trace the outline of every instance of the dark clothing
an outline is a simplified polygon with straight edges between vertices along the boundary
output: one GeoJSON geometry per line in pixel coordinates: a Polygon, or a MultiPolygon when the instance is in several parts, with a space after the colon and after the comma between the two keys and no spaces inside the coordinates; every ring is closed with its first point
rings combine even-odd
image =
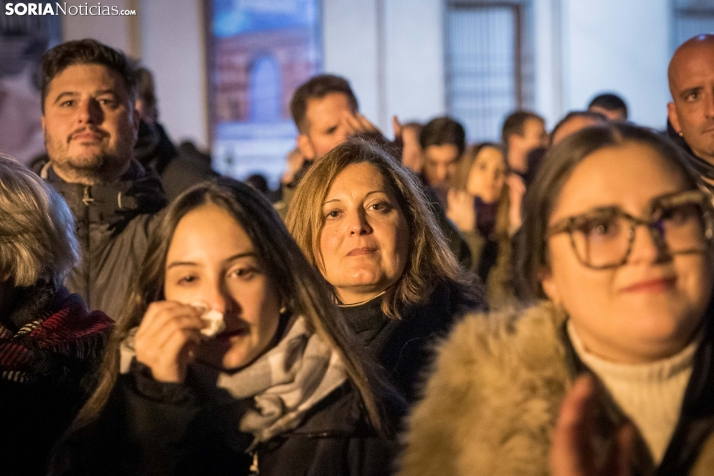
{"type": "Polygon", "coordinates": [[[120,375],[107,404],[98,418],[68,438],[60,447],[56,455],[53,475],[225,475],[238,476],[258,473],[262,476],[331,476],[335,475],[374,476],[391,474],[391,462],[396,448],[394,444],[380,439],[368,424],[357,392],[348,384],[339,387],[313,408],[299,427],[261,444],[250,454],[246,453],[253,436],[239,432],[238,423],[248,402],[242,399],[219,407],[203,405],[201,396],[189,385],[161,383],[150,378],[145,367],[134,362],[129,374],[120,375]]]}
{"type": "Polygon", "coordinates": [[[77,234],[81,249],[81,260],[79,265],[72,270],[65,280],[65,284],[70,291],[79,294],[91,309],[100,309],[112,318],[117,319],[126,302],[127,291],[130,283],[134,281],[147,247],[149,232],[155,221],[153,216],[167,204],[157,176],[147,172],[137,161],[132,161],[129,169],[117,182],[90,186],[65,182],[55,174],[49,162],[36,162],[33,169],[65,198],[76,220],[77,234]]]}
{"type": "Polygon", "coordinates": [[[527,160],[528,168],[526,173],[521,175],[527,190],[534,181],[540,167],[546,154],[548,149],[544,147],[539,147],[530,151],[527,156],[527,160]]]}
{"type": "Polygon", "coordinates": [[[469,269],[472,265],[472,255],[468,245],[464,238],[453,223],[446,217],[446,210],[438,198],[435,190],[427,185],[424,185],[424,190],[439,227],[445,236],[449,248],[459,262],[465,269],[469,269]]]}
{"type": "Polygon", "coordinates": [[[62,288],[56,291],[51,284],[20,289],[14,310],[0,323],[0,426],[2,435],[0,449],[0,473],[4,475],[46,475],[49,452],[69,426],[91,391],[104,349],[114,323],[101,312],[88,313],[80,297],[62,288]]]}
{"type": "Polygon", "coordinates": [[[365,345],[367,350],[386,370],[390,381],[402,394],[410,404],[420,397],[422,380],[432,361],[432,349],[438,338],[445,336],[459,316],[475,308],[480,304],[462,298],[454,286],[443,282],[433,290],[426,304],[409,309],[401,319],[388,318],[381,309],[382,298],[378,297],[363,304],[352,306],[348,305],[340,307],[349,325],[365,345]]]}
{"type": "Polygon", "coordinates": [[[159,176],[168,201],[170,202],[184,191],[196,184],[218,176],[216,172],[211,169],[210,165],[192,155],[181,153],[173,144],[167,135],[163,127],[158,123],[151,126],[141,122],[138,139],[134,149],[135,158],[146,168],[150,168],[159,176]]]}
{"type": "Polygon", "coordinates": [[[714,165],[696,156],[684,139],[676,132],[669,121],[667,123],[667,137],[679,147],[684,152],[683,156],[691,167],[702,177],[701,183],[712,196],[714,196],[714,185],[706,180],[714,181],[714,165]]]}
{"type": "Polygon", "coordinates": [[[482,236],[490,237],[494,231],[497,219],[497,213],[499,205],[498,201],[491,203],[484,202],[479,196],[474,196],[474,208],[476,212],[477,221],[476,225],[479,232],[482,236]]]}

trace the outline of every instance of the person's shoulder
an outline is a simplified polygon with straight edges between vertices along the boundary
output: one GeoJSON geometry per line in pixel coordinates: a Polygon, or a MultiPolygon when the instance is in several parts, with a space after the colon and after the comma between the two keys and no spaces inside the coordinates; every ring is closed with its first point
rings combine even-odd
{"type": "Polygon", "coordinates": [[[552,304],[542,303],[523,310],[513,309],[489,313],[474,313],[467,315],[456,324],[449,336],[440,346],[434,371],[426,386],[424,397],[415,407],[410,417],[406,451],[402,463],[402,474],[414,475],[441,474],[464,474],[458,468],[468,468],[472,471],[493,474],[533,474],[543,468],[542,464],[547,455],[549,436],[557,411],[560,395],[564,394],[569,377],[559,330],[563,320],[552,304]]]}
{"type": "Polygon", "coordinates": [[[509,365],[531,367],[535,359],[551,358],[555,348],[564,347],[560,342],[559,329],[564,319],[550,302],[543,302],[525,309],[510,308],[497,312],[472,312],[465,315],[454,327],[449,336],[442,344],[439,352],[440,370],[447,373],[475,376],[473,372],[463,372],[464,366],[472,367],[475,371],[492,366],[500,367],[509,365]]]}
{"type": "Polygon", "coordinates": [[[363,410],[359,393],[351,383],[347,382],[335,389],[318,402],[314,406],[305,416],[299,427],[292,431],[293,434],[302,435],[348,436],[365,431],[365,420],[366,416],[363,410]]]}

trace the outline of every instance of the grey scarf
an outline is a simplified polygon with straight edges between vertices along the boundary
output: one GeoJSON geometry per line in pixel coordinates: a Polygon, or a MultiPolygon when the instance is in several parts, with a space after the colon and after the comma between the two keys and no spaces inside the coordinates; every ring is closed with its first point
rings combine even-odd
{"type": "MultiPolygon", "coordinates": [[[[208,398],[218,403],[225,403],[226,393],[235,400],[252,398],[255,405],[242,416],[239,425],[240,431],[254,434],[253,447],[257,444],[268,440],[275,436],[298,427],[309,410],[348,379],[341,357],[330,346],[308,328],[307,323],[303,317],[298,316],[279,343],[248,366],[234,373],[217,371],[197,362],[191,364],[200,382],[206,382],[208,398]]],[[[120,373],[128,373],[131,362],[135,358],[134,343],[134,331],[122,344],[120,350],[120,373]]]]}

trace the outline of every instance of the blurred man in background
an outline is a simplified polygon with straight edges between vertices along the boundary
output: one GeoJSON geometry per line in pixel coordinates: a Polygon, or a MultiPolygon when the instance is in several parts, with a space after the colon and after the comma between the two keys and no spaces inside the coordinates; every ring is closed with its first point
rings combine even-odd
{"type": "Polygon", "coordinates": [[[690,163],[700,174],[710,192],[714,195],[714,35],[699,35],[688,40],[676,50],[671,60],[668,71],[669,86],[673,101],[668,104],[668,113],[670,137],[686,151],[690,163]]]}
{"type": "Polygon", "coordinates": [[[529,171],[529,155],[537,149],[547,147],[548,138],[544,118],[530,111],[516,111],[508,116],[505,120],[502,129],[502,139],[506,152],[507,160],[510,172],[507,178],[507,183],[509,188],[510,212],[509,220],[514,230],[520,227],[521,220],[520,213],[520,205],[526,189],[526,178],[529,171]]]}
{"type": "Polygon", "coordinates": [[[611,93],[604,94],[601,94],[592,99],[592,100],[588,106],[588,111],[599,113],[605,116],[608,120],[615,121],[627,121],[628,117],[628,109],[624,100],[618,95],[611,93]]]}
{"type": "Polygon", "coordinates": [[[442,206],[446,206],[446,196],[456,173],[461,156],[465,150],[466,142],[465,130],[461,124],[449,117],[438,117],[428,122],[422,129],[420,135],[420,143],[424,158],[424,165],[422,175],[424,183],[433,190],[442,206]]]}

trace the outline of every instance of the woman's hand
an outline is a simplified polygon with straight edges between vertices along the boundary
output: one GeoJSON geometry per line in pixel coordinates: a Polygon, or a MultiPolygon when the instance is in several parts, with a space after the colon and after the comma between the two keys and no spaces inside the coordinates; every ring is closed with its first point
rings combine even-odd
{"type": "Polygon", "coordinates": [[[594,456],[592,444],[594,434],[595,420],[593,406],[595,398],[595,391],[596,383],[592,375],[587,375],[578,379],[563,402],[557,424],[553,434],[553,444],[550,456],[551,476],[631,476],[630,466],[634,433],[634,429],[630,424],[626,425],[618,431],[616,441],[607,459],[602,466],[598,468],[594,456]]]}
{"type": "Polygon", "coordinates": [[[161,301],[150,304],[135,336],[135,348],[137,361],[149,367],[155,380],[165,382],[182,383],[185,379],[187,366],[193,359],[194,351],[201,341],[200,330],[206,325],[200,317],[200,311],[192,306],[171,301],[161,301]]]}
{"type": "Polygon", "coordinates": [[[447,216],[456,226],[462,232],[472,231],[476,228],[477,218],[474,203],[474,198],[468,192],[451,188],[447,194],[447,216]]]}

